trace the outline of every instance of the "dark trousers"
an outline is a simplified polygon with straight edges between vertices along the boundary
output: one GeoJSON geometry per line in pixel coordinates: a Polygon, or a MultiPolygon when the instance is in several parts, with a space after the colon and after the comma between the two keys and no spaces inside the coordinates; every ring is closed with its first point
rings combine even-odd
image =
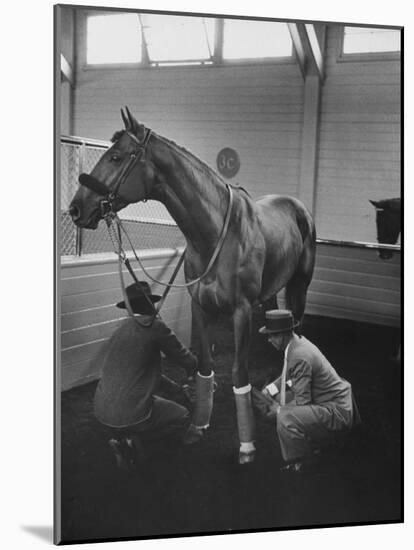
{"type": "Polygon", "coordinates": [[[190,421],[190,413],[185,407],[173,401],[158,396],[154,396],[152,412],[149,418],[136,424],[119,428],[102,425],[103,430],[108,437],[112,437],[118,439],[127,438],[147,440],[150,441],[173,437],[179,438],[184,432],[188,426],[190,421]]]}

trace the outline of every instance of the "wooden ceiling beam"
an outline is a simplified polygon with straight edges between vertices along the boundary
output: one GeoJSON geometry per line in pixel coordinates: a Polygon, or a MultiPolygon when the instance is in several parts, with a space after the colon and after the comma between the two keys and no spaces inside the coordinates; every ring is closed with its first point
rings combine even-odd
{"type": "Polygon", "coordinates": [[[61,54],[60,59],[60,63],[61,73],[64,77],[71,85],[72,86],[74,86],[74,75],[73,70],[71,66],[64,56],[65,55],[61,54]]]}
{"type": "Polygon", "coordinates": [[[305,51],[302,39],[299,33],[298,24],[296,23],[288,23],[288,27],[296,54],[296,56],[303,78],[305,79],[307,72],[307,60],[305,51]]]}
{"type": "Polygon", "coordinates": [[[296,23],[288,23],[289,29],[299,65],[304,80],[307,75],[317,75],[322,83],[324,76],[324,60],[323,56],[324,36],[324,29],[318,28],[318,32],[316,32],[314,24],[296,23]]]}

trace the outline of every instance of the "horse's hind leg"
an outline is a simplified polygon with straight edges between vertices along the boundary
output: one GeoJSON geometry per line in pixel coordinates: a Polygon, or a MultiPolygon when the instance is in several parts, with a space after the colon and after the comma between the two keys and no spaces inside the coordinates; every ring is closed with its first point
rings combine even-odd
{"type": "Polygon", "coordinates": [[[268,299],[262,302],[262,306],[264,311],[270,311],[268,310],[278,309],[278,306],[277,295],[275,294],[268,299]]]}
{"type": "Polygon", "coordinates": [[[294,319],[300,323],[302,322],[303,317],[305,310],[307,291],[313,275],[315,256],[315,242],[310,240],[305,244],[297,269],[287,284],[285,290],[286,308],[292,311],[294,319]]]}

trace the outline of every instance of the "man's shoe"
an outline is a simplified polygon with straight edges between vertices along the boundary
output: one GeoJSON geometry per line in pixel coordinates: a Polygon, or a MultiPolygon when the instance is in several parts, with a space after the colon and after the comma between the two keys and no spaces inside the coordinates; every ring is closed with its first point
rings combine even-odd
{"type": "Polygon", "coordinates": [[[184,436],[183,443],[186,445],[191,445],[196,443],[202,439],[204,434],[204,429],[200,428],[197,427],[192,424],[191,424],[188,429],[185,435],[184,436]]]}
{"type": "Polygon", "coordinates": [[[301,472],[302,467],[302,463],[300,462],[293,462],[295,463],[290,463],[285,465],[280,468],[280,472],[284,474],[297,474],[301,472]]]}
{"type": "Polygon", "coordinates": [[[280,468],[280,472],[285,475],[292,475],[296,476],[309,474],[309,475],[318,473],[318,461],[314,460],[310,460],[306,461],[300,461],[289,463],[284,466],[280,468]]]}
{"type": "Polygon", "coordinates": [[[112,438],[108,442],[111,449],[115,457],[116,463],[118,468],[123,471],[129,473],[133,473],[136,471],[137,459],[136,453],[135,446],[131,439],[123,439],[119,440],[112,438]]]}

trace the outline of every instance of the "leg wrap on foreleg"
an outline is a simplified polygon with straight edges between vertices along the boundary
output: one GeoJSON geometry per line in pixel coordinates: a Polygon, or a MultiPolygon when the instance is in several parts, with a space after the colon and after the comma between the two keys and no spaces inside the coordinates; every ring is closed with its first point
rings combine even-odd
{"type": "Polygon", "coordinates": [[[195,428],[202,429],[209,427],[213,404],[214,378],[214,372],[212,371],[210,375],[204,376],[197,372],[196,377],[196,382],[195,386],[196,396],[194,412],[193,413],[192,424],[195,428]]]}
{"type": "Polygon", "coordinates": [[[251,386],[249,383],[248,385],[240,388],[233,387],[235,398],[237,415],[238,429],[240,444],[240,452],[245,454],[254,453],[255,449],[254,441],[255,425],[251,400],[251,386]]]}

